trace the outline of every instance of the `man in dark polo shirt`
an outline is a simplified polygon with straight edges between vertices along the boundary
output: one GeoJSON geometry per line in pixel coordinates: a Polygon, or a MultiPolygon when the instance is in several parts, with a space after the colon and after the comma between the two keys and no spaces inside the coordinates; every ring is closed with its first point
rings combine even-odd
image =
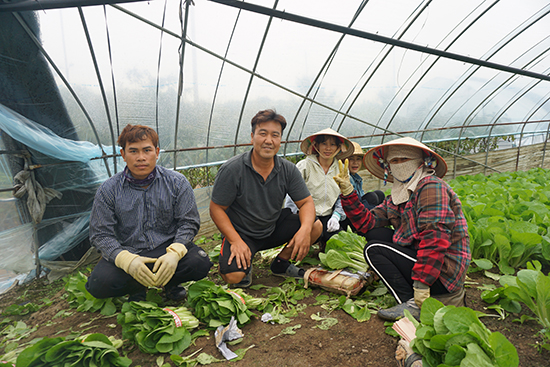
{"type": "Polygon", "coordinates": [[[253,146],[252,150],[234,157],[227,161],[219,170],[214,184],[210,206],[210,215],[224,237],[219,262],[219,271],[225,281],[238,287],[247,287],[251,285],[251,261],[256,252],[287,244],[271,264],[271,270],[274,275],[288,277],[303,278],[304,270],[290,263],[290,260],[302,260],[307,254],[311,245],[317,240],[322,231],[322,224],[316,218],[313,200],[300,173],[294,164],[276,155],[280,147],[282,133],[287,124],[285,118],[272,110],[265,110],[257,113],[251,121],[252,127],[251,139],[253,146]],[[288,209],[282,209],[287,193],[300,209],[298,214],[294,214],[288,209]]]}

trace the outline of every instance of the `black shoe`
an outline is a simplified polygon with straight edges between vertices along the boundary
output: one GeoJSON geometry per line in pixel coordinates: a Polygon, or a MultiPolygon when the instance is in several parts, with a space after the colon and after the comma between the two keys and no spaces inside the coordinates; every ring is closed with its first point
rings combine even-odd
{"type": "Polygon", "coordinates": [[[184,301],[187,296],[187,292],[183,286],[179,285],[177,286],[172,287],[168,288],[165,288],[166,297],[170,300],[175,301],[184,301]]]}
{"type": "Polygon", "coordinates": [[[247,288],[251,286],[252,282],[252,264],[251,264],[249,273],[244,276],[242,280],[238,283],[232,284],[232,287],[237,288],[247,288]]]}
{"type": "Polygon", "coordinates": [[[146,301],[146,292],[147,291],[143,290],[129,296],[128,301],[129,302],[135,302],[146,301]]]}
{"type": "Polygon", "coordinates": [[[420,309],[414,302],[414,297],[408,301],[387,309],[382,309],[377,312],[378,317],[384,320],[389,321],[396,321],[404,316],[404,309],[408,310],[415,319],[419,321],[420,317],[420,309]]]}

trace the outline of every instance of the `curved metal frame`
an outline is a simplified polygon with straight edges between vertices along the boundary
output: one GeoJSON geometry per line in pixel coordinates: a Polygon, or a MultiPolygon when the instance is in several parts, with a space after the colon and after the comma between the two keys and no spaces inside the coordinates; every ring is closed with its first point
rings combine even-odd
{"type": "MultiPolygon", "coordinates": [[[[390,118],[386,126],[388,129],[391,124],[398,113],[409,97],[424,78],[428,75],[429,71],[433,68],[440,59],[440,57],[436,57],[427,68],[424,73],[420,76],[409,91],[401,101],[390,118]]],[[[492,9],[494,5],[498,2],[498,0],[489,6],[478,16],[463,29],[443,50],[448,50],[455,42],[459,40],[461,36],[490,10],[492,9]]],[[[404,83],[400,89],[400,91],[404,89],[407,84],[413,77],[417,70],[421,68],[423,64],[427,62],[428,58],[422,62],[422,63],[409,77],[407,81],[404,83]]],[[[377,123],[380,123],[384,116],[386,111],[390,106],[399,93],[398,91],[396,94],[388,104],[385,109],[382,113],[377,123]]],[[[438,45],[438,46],[442,44],[445,39],[443,39],[438,45]]],[[[429,123],[426,123],[425,128],[429,127],[429,123]]],[[[453,30],[458,28],[458,24],[453,30]]],[[[474,13],[472,11],[470,14],[474,13]]]]}
{"type": "MultiPolygon", "coordinates": [[[[489,99],[520,75],[532,77],[537,80],[502,107],[498,117],[492,120],[493,126],[489,131],[490,138],[497,120],[526,93],[543,80],[550,80],[550,76],[525,70],[536,58],[532,60],[521,69],[493,63],[488,61],[504,47],[550,12],[550,5],[546,6],[507,35],[480,59],[476,59],[447,52],[454,43],[495,5],[498,0],[491,3],[453,38],[443,51],[413,44],[401,40],[408,30],[428,7],[432,0],[424,0],[396,33],[392,39],[356,30],[351,27],[367,6],[368,0],[362,0],[348,26],[344,27],[276,10],[279,0],[275,0],[272,9],[266,8],[248,3],[223,0],[210,0],[217,3],[248,10],[269,16],[260,47],[252,71],[226,59],[231,45],[232,37],[228,42],[225,56],[220,56],[187,39],[187,26],[191,1],[180,0],[180,10],[181,34],[178,35],[164,28],[164,15],[161,27],[116,5],[111,5],[116,9],[124,12],[153,26],[161,31],[157,71],[157,101],[156,122],[158,131],[158,93],[163,34],[167,33],[181,40],[180,65],[180,74],[174,136],[174,148],[177,148],[183,80],[183,68],[185,57],[185,46],[188,44],[221,60],[221,66],[208,122],[207,145],[210,141],[210,130],[219,87],[225,64],[229,64],[250,74],[248,85],[244,96],[236,129],[233,147],[236,153],[239,133],[241,129],[243,116],[253,80],[258,78],[302,99],[287,132],[287,139],[295,128],[300,114],[308,102],[310,110],[314,104],[336,113],[331,127],[340,119],[336,129],[340,130],[346,118],[353,119],[384,133],[400,135],[391,131],[390,127],[401,109],[420,83],[442,57],[474,64],[462,76],[434,105],[424,120],[424,128],[418,129],[422,137],[439,111],[476,71],[483,66],[515,74],[497,88],[475,108],[465,122],[470,123],[476,111],[489,99]],[[339,32],[340,37],[318,72],[305,95],[299,93],[257,74],[256,71],[273,18],[278,18],[339,32]],[[412,87],[396,108],[385,127],[379,125],[396,97],[389,102],[375,125],[349,114],[361,94],[386,58],[396,46],[436,56],[425,60],[409,77],[401,89],[410,83],[421,66],[429,62],[429,67],[417,78],[412,87]],[[384,47],[358,80],[363,80],[361,87],[358,81],[351,89],[339,108],[333,108],[317,101],[316,96],[343,40],[348,35],[360,37],[384,43],[384,47]],[[181,15],[185,1],[185,18],[181,15]]],[[[78,9],[99,84],[111,134],[113,149],[113,156],[116,156],[113,125],[102,80],[82,9],[78,9]]],[[[92,120],[66,80],[41,47],[42,52],[68,88],[86,116],[99,143],[99,139],[92,120]]],[[[111,60],[111,76],[113,84],[114,103],[118,129],[118,118],[116,92],[106,11],[104,6],[109,56],[111,60]]],[[[463,124],[460,130],[456,153],[459,147],[461,137],[468,125],[463,124]]],[[[547,103],[550,98],[540,103],[530,116],[547,103]]],[[[177,168],[177,155],[174,150],[174,168],[177,168]]],[[[302,123],[302,129],[308,121],[309,112],[302,123]]],[[[234,29],[240,19],[236,16],[234,29]]],[[[471,15],[480,8],[476,8],[468,14],[471,15]]],[[[520,132],[523,136],[525,122],[520,132]]],[[[287,153],[286,143],[283,154],[287,153]]],[[[550,125],[546,131],[550,134],[550,125]]],[[[386,134],[382,134],[383,141],[386,134]]]]}
{"type": "MultiPolygon", "coordinates": [[[[322,81],[321,75],[326,75],[339,48],[345,36],[346,35],[341,35],[339,39],[336,43],[332,50],[322,66],[311,84],[306,94],[309,97],[312,93],[320,78],[322,81]]],[[[302,101],[288,129],[287,134],[287,141],[293,129],[299,115],[306,102],[306,99],[302,99],[302,101]]],[[[350,22],[348,27],[351,27],[355,22],[367,4],[369,0],[363,0],[356,11],[350,22]]],[[[300,131],[299,138],[301,138],[303,131],[303,127],[305,124],[305,120],[302,126],[302,130],[300,131]]],[[[284,151],[283,155],[286,155],[287,146],[285,143],[284,151]]],[[[320,82],[314,95],[316,95],[321,83],[320,82]]],[[[311,103],[308,112],[311,107],[311,103]]]]}
{"type": "MultiPolygon", "coordinates": [[[[349,113],[349,112],[361,95],[364,89],[378,70],[395,46],[393,45],[385,45],[384,47],[377,56],[379,59],[378,63],[373,67],[371,72],[357,93],[355,97],[348,107],[345,113],[349,113]]],[[[431,0],[425,2],[423,6],[417,8],[417,13],[410,17],[410,21],[402,26],[402,30],[397,32],[394,36],[399,40],[402,38],[422,13],[426,10],[431,2],[431,0]]],[[[365,75],[374,63],[374,60],[365,71],[362,77],[365,75]]],[[[344,121],[343,117],[338,127],[340,128],[344,121]]],[[[380,142],[384,142],[385,135],[383,136],[380,142]]],[[[386,130],[390,127],[386,126],[386,130]]],[[[352,93],[350,90],[350,95],[352,93]]]]}

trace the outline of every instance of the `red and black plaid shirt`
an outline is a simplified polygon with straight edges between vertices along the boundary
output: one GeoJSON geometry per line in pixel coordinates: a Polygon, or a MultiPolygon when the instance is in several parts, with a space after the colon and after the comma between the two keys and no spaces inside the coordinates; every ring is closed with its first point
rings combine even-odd
{"type": "Polygon", "coordinates": [[[456,194],[446,182],[435,176],[429,176],[419,182],[415,191],[407,202],[399,205],[393,204],[391,197],[387,197],[385,201],[370,211],[365,208],[359,199],[355,191],[347,196],[341,196],[344,210],[358,232],[364,234],[371,229],[379,227],[394,226],[393,242],[402,246],[409,246],[417,250],[417,261],[413,268],[412,279],[431,285],[439,278],[449,292],[455,291],[463,287],[465,277],[471,258],[467,223],[462,211],[461,202],[456,194]]]}

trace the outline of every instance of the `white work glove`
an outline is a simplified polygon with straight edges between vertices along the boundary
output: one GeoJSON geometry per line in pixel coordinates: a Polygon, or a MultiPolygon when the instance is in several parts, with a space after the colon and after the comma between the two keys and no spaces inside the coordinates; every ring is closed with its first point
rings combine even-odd
{"type": "Polygon", "coordinates": [[[430,297],[430,287],[427,285],[417,280],[416,279],[413,283],[414,294],[414,298],[416,305],[420,308],[425,300],[430,297]]]}
{"type": "Polygon", "coordinates": [[[345,165],[343,165],[341,161],[338,161],[339,167],[339,171],[338,175],[333,177],[340,189],[342,195],[346,196],[352,193],[354,189],[350,181],[349,172],[349,162],[347,158],[345,161],[345,165]]]}
{"type": "Polygon", "coordinates": [[[115,265],[124,271],[145,287],[154,287],[157,279],[153,273],[145,264],[148,263],[153,263],[158,260],[154,258],[144,257],[131,253],[127,250],[123,250],[115,257],[115,265]]]}
{"type": "Polygon", "coordinates": [[[333,213],[333,214],[327,223],[327,231],[330,232],[334,232],[339,230],[340,229],[339,216],[337,213],[333,213]]]}
{"type": "Polygon", "coordinates": [[[162,287],[168,283],[173,276],[177,268],[179,261],[185,256],[187,252],[187,248],[183,244],[179,243],[172,243],[166,250],[166,254],[158,258],[153,268],[153,273],[155,273],[156,279],[156,284],[158,287],[162,287]]]}

